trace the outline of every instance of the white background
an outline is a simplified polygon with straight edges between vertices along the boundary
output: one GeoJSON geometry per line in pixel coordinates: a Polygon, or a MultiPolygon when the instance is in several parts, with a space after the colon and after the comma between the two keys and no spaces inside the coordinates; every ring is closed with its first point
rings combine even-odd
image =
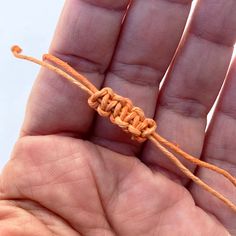
{"type": "Polygon", "coordinates": [[[43,0],[39,1],[27,0],[0,0],[0,170],[6,162],[10,155],[13,146],[17,138],[24,115],[26,103],[28,97],[35,78],[39,70],[40,67],[31,65],[23,61],[18,60],[13,57],[10,52],[10,47],[15,44],[19,44],[24,49],[26,53],[40,58],[43,53],[47,51],[58,19],[63,6],[64,0],[43,0]]]}
{"type": "Polygon", "coordinates": [[[26,102],[35,78],[39,70],[39,66],[34,66],[26,62],[15,59],[10,52],[10,47],[15,44],[19,44],[24,48],[26,53],[39,57],[45,52],[47,52],[54,30],[64,2],[63,0],[43,0],[39,1],[29,0],[0,0],[0,170],[6,162],[9,157],[11,151],[19,132],[20,127],[24,116],[26,102]]]}

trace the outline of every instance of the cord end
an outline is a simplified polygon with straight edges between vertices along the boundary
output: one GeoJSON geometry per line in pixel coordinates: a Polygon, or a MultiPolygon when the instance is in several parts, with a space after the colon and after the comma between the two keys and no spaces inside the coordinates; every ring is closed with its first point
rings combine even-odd
{"type": "Polygon", "coordinates": [[[20,54],[22,51],[22,49],[17,45],[15,45],[11,47],[11,50],[14,55],[20,54]]]}

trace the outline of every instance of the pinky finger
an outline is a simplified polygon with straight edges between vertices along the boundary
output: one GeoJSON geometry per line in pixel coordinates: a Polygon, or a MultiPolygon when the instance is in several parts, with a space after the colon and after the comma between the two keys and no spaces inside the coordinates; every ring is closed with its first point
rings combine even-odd
{"type": "MultiPolygon", "coordinates": [[[[235,57],[225,84],[207,133],[202,156],[203,160],[221,167],[228,171],[233,175],[236,176],[236,107],[236,59],[235,57]]],[[[197,204],[202,208],[212,213],[229,229],[233,230],[232,232],[236,233],[236,214],[223,205],[203,190],[202,190],[194,184],[190,187],[197,204]]],[[[203,180],[210,184],[214,188],[225,195],[235,203],[236,189],[232,184],[217,174],[204,169],[200,168],[197,174],[203,180]]]]}

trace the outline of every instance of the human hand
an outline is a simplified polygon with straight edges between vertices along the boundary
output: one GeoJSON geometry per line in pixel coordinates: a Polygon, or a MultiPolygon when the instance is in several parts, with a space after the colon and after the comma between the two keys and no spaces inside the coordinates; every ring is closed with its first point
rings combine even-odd
{"type": "MultiPolygon", "coordinates": [[[[236,215],[219,201],[189,181],[152,145],[148,142],[142,145],[133,141],[118,128],[110,124],[108,120],[99,117],[87,106],[87,96],[77,88],[48,70],[42,69],[31,94],[20,138],[16,144],[10,160],[2,173],[0,181],[0,235],[93,235],[228,235],[236,235],[236,215]]],[[[206,117],[219,92],[228,68],[236,35],[236,1],[199,1],[193,20],[169,71],[159,96],[158,91],[159,84],[173,57],[183,31],[190,8],[191,0],[166,1],[138,0],[132,2],[123,25],[121,24],[128,0],[91,0],[83,1],[71,0],[66,2],[50,51],[66,61],[92,81],[97,87],[106,86],[112,87],[116,92],[130,99],[144,110],[147,117],[156,117],[159,134],[178,144],[186,151],[205,160],[218,165],[236,175],[234,158],[235,152],[235,97],[236,81],[235,62],[232,66],[213,120],[207,133],[205,135],[206,117]]],[[[236,192],[232,185],[220,176],[207,170],[199,169],[196,174],[233,201],[236,192]]],[[[184,162],[193,172],[196,167],[184,162]]]]}

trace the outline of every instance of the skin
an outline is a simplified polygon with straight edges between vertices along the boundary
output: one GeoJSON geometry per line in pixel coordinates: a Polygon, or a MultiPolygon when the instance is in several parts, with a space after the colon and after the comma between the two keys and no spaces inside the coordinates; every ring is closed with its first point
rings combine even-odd
{"type": "MultiPolygon", "coordinates": [[[[92,111],[87,104],[88,96],[76,87],[48,70],[42,69],[34,85],[28,104],[25,118],[20,137],[13,150],[11,158],[1,174],[0,181],[0,235],[6,236],[71,235],[100,235],[156,235],[160,236],[191,235],[236,235],[236,213],[187,179],[150,143],[139,144],[130,140],[129,136],[92,111]]],[[[107,86],[112,87],[116,92],[133,100],[134,104],[143,108],[147,117],[153,117],[158,123],[157,132],[177,144],[191,154],[221,167],[236,175],[235,147],[236,123],[236,60],[232,64],[227,75],[236,37],[236,2],[232,0],[212,0],[198,1],[190,23],[179,45],[191,6],[191,0],[134,0],[126,12],[128,0],[68,0],[65,5],[50,49],[51,53],[68,62],[98,87],[107,86]],[[207,115],[218,95],[226,75],[227,79],[213,118],[207,132],[205,132],[207,115]],[[166,71],[170,65],[165,81],[159,94],[159,85],[166,71]]],[[[233,201],[235,205],[236,188],[221,176],[208,170],[202,169],[183,161],[195,174],[233,201]]]]}

